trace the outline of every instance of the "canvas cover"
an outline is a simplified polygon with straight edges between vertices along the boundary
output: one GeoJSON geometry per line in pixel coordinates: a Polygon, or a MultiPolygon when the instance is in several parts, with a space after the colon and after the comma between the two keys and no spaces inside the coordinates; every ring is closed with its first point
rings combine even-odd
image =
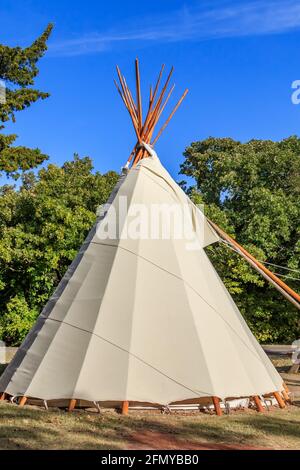
{"type": "Polygon", "coordinates": [[[128,401],[168,404],[172,402],[203,397],[217,396],[221,398],[260,395],[282,389],[282,379],[254,337],[207,256],[203,247],[219,240],[202,213],[191,202],[163,167],[157,157],[145,158],[121,178],[110,199],[108,207],[92,229],[74,261],[0,380],[0,391],[16,396],[20,395],[48,400],[53,399],[73,398],[94,401],[128,401]],[[116,237],[103,238],[107,222],[115,220],[111,214],[120,215],[120,205],[126,200],[130,208],[139,203],[143,209],[155,205],[189,205],[191,223],[198,245],[195,249],[195,240],[172,237],[168,239],[152,239],[145,237],[122,237],[134,215],[119,217],[115,223],[116,237]]]}

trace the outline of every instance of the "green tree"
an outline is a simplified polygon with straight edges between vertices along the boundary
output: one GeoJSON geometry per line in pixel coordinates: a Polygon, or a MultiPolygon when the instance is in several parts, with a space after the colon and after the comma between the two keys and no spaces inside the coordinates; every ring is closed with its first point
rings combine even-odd
{"type": "MultiPolygon", "coordinates": [[[[28,107],[37,100],[47,98],[49,94],[33,88],[35,78],[38,74],[37,62],[44,54],[47,48],[46,44],[53,26],[49,24],[43,33],[31,46],[26,48],[16,47],[10,47],[0,44],[0,79],[5,83],[6,89],[6,101],[0,103],[0,130],[4,128],[4,123],[11,119],[15,123],[15,113],[28,107]]],[[[36,167],[48,158],[38,149],[31,149],[21,146],[12,146],[18,135],[13,134],[7,135],[0,133],[0,171],[14,177],[18,177],[19,173],[36,167]]]]}
{"type": "Polygon", "coordinates": [[[51,164],[40,170],[36,177],[31,171],[22,176],[22,186],[17,190],[12,186],[7,185],[2,187],[0,197],[0,338],[9,344],[18,345],[24,337],[76,254],[85,237],[95,220],[97,206],[107,201],[110,193],[118,178],[117,173],[109,172],[103,175],[93,171],[92,163],[89,158],[79,158],[76,154],[74,160],[66,163],[61,167],[51,164]]]}
{"type": "MultiPolygon", "coordinates": [[[[260,260],[300,271],[300,206],[299,202],[300,190],[300,138],[291,137],[279,142],[252,140],[244,144],[228,138],[211,138],[191,144],[184,152],[185,160],[181,167],[181,173],[195,179],[196,184],[187,188],[194,201],[205,205],[206,214],[260,260]]],[[[272,287],[261,278],[245,261],[222,244],[218,244],[208,248],[209,255],[252,330],[261,342],[290,342],[300,335],[299,312],[272,287]]],[[[286,277],[285,281],[294,289],[299,292],[300,282],[286,277]]],[[[277,272],[300,279],[299,273],[283,271],[279,268],[271,268],[277,272]]]]}

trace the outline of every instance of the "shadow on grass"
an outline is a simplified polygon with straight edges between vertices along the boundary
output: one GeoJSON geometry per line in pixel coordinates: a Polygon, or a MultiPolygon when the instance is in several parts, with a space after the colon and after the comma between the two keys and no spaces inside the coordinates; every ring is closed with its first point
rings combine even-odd
{"type": "Polygon", "coordinates": [[[300,418],[293,420],[293,415],[289,416],[286,411],[279,411],[283,416],[276,416],[269,414],[248,416],[244,415],[216,417],[199,415],[194,416],[192,421],[190,417],[163,417],[164,421],[162,421],[162,416],[159,421],[154,420],[150,417],[132,421],[130,417],[126,427],[126,419],[121,418],[120,427],[117,432],[123,431],[123,437],[128,441],[136,440],[137,444],[139,441],[139,433],[146,431],[159,434],[162,436],[170,436],[176,440],[181,440],[182,444],[186,446],[189,442],[194,444],[207,442],[219,444],[221,449],[221,444],[227,444],[229,448],[248,446],[258,447],[269,446],[278,446],[278,437],[282,438],[281,445],[284,444],[284,440],[288,439],[294,442],[296,439],[300,448],[300,418]]]}
{"type": "Polygon", "coordinates": [[[4,403],[0,407],[0,449],[68,449],[120,449],[124,448],[119,435],[116,431],[117,427],[113,416],[108,419],[96,414],[92,416],[83,412],[79,412],[69,413],[57,410],[53,411],[40,410],[29,407],[20,408],[16,405],[4,403]],[[97,427],[94,425],[97,421],[97,427]]]}
{"type": "Polygon", "coordinates": [[[20,408],[13,405],[6,404],[0,406],[0,449],[60,449],[123,449],[130,448],[166,449],[221,448],[266,447],[284,446],[286,441],[291,445],[300,447],[300,415],[297,408],[262,414],[232,414],[228,416],[219,417],[197,414],[186,416],[173,414],[169,415],[137,414],[131,413],[127,418],[112,412],[104,412],[100,415],[83,411],[70,413],[59,411],[49,411],[36,409],[29,407],[20,408]]]}

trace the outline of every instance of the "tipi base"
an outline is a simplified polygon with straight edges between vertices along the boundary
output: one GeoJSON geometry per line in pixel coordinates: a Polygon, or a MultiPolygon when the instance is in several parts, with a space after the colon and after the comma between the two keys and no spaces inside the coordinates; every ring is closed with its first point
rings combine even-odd
{"type": "Polygon", "coordinates": [[[276,392],[260,397],[256,396],[250,397],[230,397],[225,400],[221,400],[216,397],[206,397],[174,402],[167,405],[162,405],[157,403],[128,401],[114,401],[92,402],[86,400],[74,399],[67,400],[67,399],[44,400],[36,398],[26,397],[11,397],[4,393],[1,396],[2,400],[6,399],[22,407],[25,405],[42,406],[47,409],[50,408],[57,408],[72,411],[79,409],[95,408],[99,413],[103,409],[114,409],[119,411],[122,415],[127,415],[129,411],[148,411],[165,413],[178,412],[194,412],[198,411],[214,413],[220,416],[224,413],[229,415],[230,411],[239,410],[245,410],[249,408],[256,409],[259,413],[274,406],[278,406],[285,409],[286,404],[291,403],[290,395],[285,389],[284,392],[276,392]]]}

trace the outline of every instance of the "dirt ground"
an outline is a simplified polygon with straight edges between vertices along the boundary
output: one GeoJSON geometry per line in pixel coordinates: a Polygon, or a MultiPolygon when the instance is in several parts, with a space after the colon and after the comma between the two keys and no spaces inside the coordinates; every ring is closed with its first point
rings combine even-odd
{"type": "Polygon", "coordinates": [[[187,442],[173,436],[153,431],[146,431],[142,432],[137,432],[128,438],[128,449],[141,450],[156,450],[160,449],[169,450],[256,450],[261,449],[259,450],[267,449],[266,447],[232,444],[222,444],[210,442],[187,442]]]}
{"type": "Polygon", "coordinates": [[[77,410],[71,413],[56,409],[47,410],[29,405],[22,408],[5,402],[0,402],[0,449],[146,449],[177,449],[186,450],[207,449],[300,449],[300,402],[283,410],[275,408],[260,414],[253,410],[235,412],[219,417],[201,412],[161,414],[160,413],[131,411],[127,417],[122,416],[115,411],[103,410],[100,415],[93,410],[77,410]]]}

